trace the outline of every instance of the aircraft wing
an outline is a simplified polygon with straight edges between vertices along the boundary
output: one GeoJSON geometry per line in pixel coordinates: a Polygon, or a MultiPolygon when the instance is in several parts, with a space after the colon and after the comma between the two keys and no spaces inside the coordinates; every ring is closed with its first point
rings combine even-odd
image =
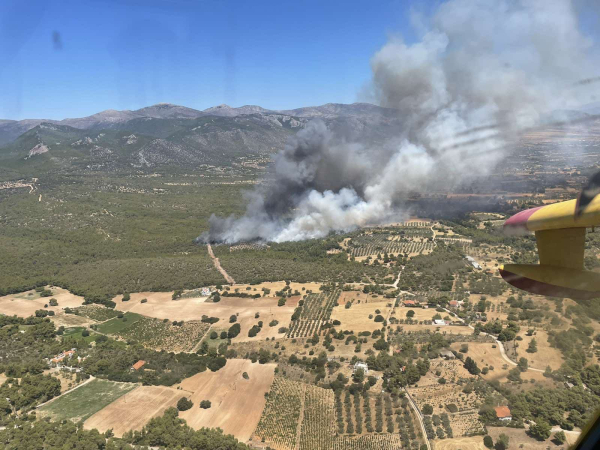
{"type": "Polygon", "coordinates": [[[600,296],[600,274],[584,270],[584,253],[586,228],[592,228],[600,224],[600,197],[595,197],[579,216],[575,215],[577,200],[556,203],[526,210],[511,217],[504,224],[505,231],[531,231],[535,232],[540,264],[536,265],[506,264],[500,268],[500,274],[507,282],[516,287],[533,293],[550,296],[588,299],[600,296]]]}

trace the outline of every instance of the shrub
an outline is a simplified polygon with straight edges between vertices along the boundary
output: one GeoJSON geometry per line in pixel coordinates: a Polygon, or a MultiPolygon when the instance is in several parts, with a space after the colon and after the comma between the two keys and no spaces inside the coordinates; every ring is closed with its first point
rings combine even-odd
{"type": "Polygon", "coordinates": [[[384,321],[384,317],[381,315],[377,315],[374,320],[374,322],[382,322],[384,321]]]}
{"type": "Polygon", "coordinates": [[[140,303],[147,303],[147,299],[145,298],[143,299],[142,299],[140,303]]]}
{"type": "Polygon", "coordinates": [[[55,298],[51,298],[49,301],[49,305],[52,306],[58,306],[58,302],[55,298]]]}
{"type": "Polygon", "coordinates": [[[209,409],[211,406],[211,402],[208,400],[202,400],[200,403],[200,408],[207,409],[209,409]]]}
{"type": "Polygon", "coordinates": [[[218,333],[215,331],[213,331],[211,332],[209,337],[213,340],[218,338],[218,333]]]}
{"type": "Polygon", "coordinates": [[[422,413],[425,415],[431,415],[433,412],[433,408],[431,405],[427,404],[425,404],[422,409],[422,413]]]}
{"type": "Polygon", "coordinates": [[[247,372],[243,372],[242,377],[247,380],[249,379],[249,376],[247,372]]]}
{"type": "Polygon", "coordinates": [[[122,301],[125,302],[129,301],[130,299],[130,295],[129,293],[125,293],[122,298],[122,301]]]}

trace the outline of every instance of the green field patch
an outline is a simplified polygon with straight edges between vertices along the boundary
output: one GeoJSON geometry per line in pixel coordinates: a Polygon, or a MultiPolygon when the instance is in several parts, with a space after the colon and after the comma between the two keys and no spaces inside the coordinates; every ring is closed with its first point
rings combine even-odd
{"type": "Polygon", "coordinates": [[[185,351],[191,351],[202,338],[211,325],[198,321],[185,322],[182,324],[175,325],[171,322],[142,316],[132,324],[116,333],[121,337],[129,341],[135,341],[147,347],[162,350],[178,352],[185,351]]]}
{"type": "Polygon", "coordinates": [[[94,342],[100,335],[91,331],[89,335],[84,337],[82,333],[87,328],[83,327],[71,327],[73,328],[68,328],[64,330],[63,335],[62,333],[63,338],[73,338],[78,340],[83,338],[87,343],[94,342]]]}
{"type": "Polygon", "coordinates": [[[131,326],[136,322],[145,317],[136,313],[126,312],[122,318],[115,317],[103,323],[98,325],[95,329],[99,332],[105,334],[121,334],[126,329],[131,326]]]}
{"type": "Polygon", "coordinates": [[[99,322],[103,322],[109,320],[118,316],[121,312],[99,305],[84,305],[79,307],[70,309],[71,311],[77,315],[91,319],[99,322]]]}
{"type": "Polygon", "coordinates": [[[75,422],[84,421],[91,416],[130,391],[139,385],[132,383],[123,383],[96,379],[74,390],[39,408],[41,416],[50,417],[54,420],[71,420],[75,422]]]}

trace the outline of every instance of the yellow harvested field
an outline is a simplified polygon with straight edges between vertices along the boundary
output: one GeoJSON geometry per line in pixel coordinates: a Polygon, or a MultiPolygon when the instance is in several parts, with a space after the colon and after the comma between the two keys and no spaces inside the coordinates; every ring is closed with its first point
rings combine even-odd
{"type": "Polygon", "coordinates": [[[258,423],[266,402],[265,393],[269,391],[274,378],[274,370],[277,364],[264,364],[252,363],[248,360],[232,359],[227,362],[225,367],[216,372],[205,371],[184,380],[179,386],[185,391],[193,392],[191,399],[194,404],[192,409],[180,413],[180,417],[186,420],[192,428],[199,429],[203,427],[220,428],[227,434],[232,434],[238,439],[244,442],[250,438],[258,423]],[[209,400],[212,405],[209,409],[199,409],[199,403],[203,400],[209,400]],[[249,377],[248,381],[242,376],[245,371],[249,377]]]}
{"type": "Polygon", "coordinates": [[[206,371],[185,379],[178,385],[172,387],[156,386],[141,386],[133,390],[93,415],[83,424],[86,429],[97,428],[101,433],[112,428],[117,437],[130,430],[140,430],[151,418],[162,415],[167,408],[174,407],[179,399],[184,396],[192,400],[194,404],[191,409],[179,414],[194,429],[205,427],[220,427],[228,434],[232,434],[243,442],[249,439],[257,425],[266,401],[264,394],[269,391],[274,375],[275,364],[267,364],[263,365],[246,360],[230,359],[223,368],[216,372],[206,371]],[[202,409],[198,406],[202,400],[209,400],[212,404],[210,409],[202,409]],[[244,379],[242,373],[248,372],[249,380],[244,379]]]}
{"type": "Polygon", "coordinates": [[[426,320],[431,321],[436,314],[440,314],[443,318],[447,316],[451,317],[448,312],[437,312],[435,308],[426,308],[428,309],[405,307],[401,306],[396,308],[394,316],[398,319],[407,319],[407,314],[409,311],[413,311],[414,315],[412,318],[413,321],[421,321],[426,320]]]}
{"type": "Polygon", "coordinates": [[[475,436],[473,437],[464,437],[449,439],[439,440],[433,441],[433,450],[487,450],[483,443],[483,436],[475,436]]]}
{"type": "Polygon", "coordinates": [[[162,415],[167,408],[174,407],[181,397],[190,394],[170,387],[160,386],[140,386],[110,404],[87,419],[84,424],[84,429],[97,429],[102,433],[109,429],[113,429],[115,436],[120,437],[129,430],[140,430],[148,421],[154,417],[162,415]]]}
{"type": "Polygon", "coordinates": [[[373,331],[382,328],[382,323],[373,321],[377,314],[375,310],[380,310],[380,313],[384,318],[387,317],[390,309],[387,305],[390,302],[364,303],[359,304],[355,303],[348,309],[344,308],[344,304],[334,308],[331,316],[331,320],[338,320],[342,323],[338,328],[345,330],[351,330],[355,332],[368,331],[373,331]],[[373,315],[373,318],[369,319],[369,315],[373,315]]]}
{"type": "Polygon", "coordinates": [[[207,301],[203,298],[184,298],[172,301],[171,293],[137,293],[131,295],[131,300],[127,302],[117,301],[117,309],[157,318],[177,321],[181,320],[188,321],[201,319],[203,315],[222,319],[214,325],[212,329],[221,330],[227,330],[231,325],[229,321],[230,316],[238,314],[238,321],[241,327],[241,332],[232,342],[239,342],[257,340],[263,340],[267,337],[283,337],[284,335],[277,332],[279,328],[288,326],[299,297],[287,301],[286,305],[281,307],[277,306],[278,299],[269,297],[262,297],[257,299],[232,297],[221,297],[221,301],[217,303],[207,301]],[[259,321],[263,321],[263,329],[255,338],[248,338],[248,330],[259,321]],[[272,327],[268,325],[273,319],[279,322],[277,326],[272,327]],[[147,303],[140,303],[143,298],[147,299],[147,303]],[[255,320],[255,313],[259,313],[259,318],[255,320]]]}
{"type": "Polygon", "coordinates": [[[52,296],[48,297],[40,298],[38,294],[34,291],[27,291],[22,293],[9,295],[0,297],[0,314],[10,315],[8,316],[16,315],[20,317],[27,317],[35,314],[36,310],[44,309],[53,311],[57,314],[62,314],[62,310],[66,307],[74,308],[83,304],[83,297],[77,296],[64,289],[56,287],[51,287],[52,296]],[[48,303],[51,298],[55,298],[58,302],[58,306],[48,306],[48,309],[43,306],[48,303]]]}

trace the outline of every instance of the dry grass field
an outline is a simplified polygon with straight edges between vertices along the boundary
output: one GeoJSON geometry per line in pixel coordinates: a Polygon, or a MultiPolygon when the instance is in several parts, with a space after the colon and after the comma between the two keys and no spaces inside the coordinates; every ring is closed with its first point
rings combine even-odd
{"type": "Polygon", "coordinates": [[[237,438],[245,442],[250,437],[257,425],[266,401],[264,395],[269,389],[274,377],[274,364],[253,364],[248,360],[237,360],[233,359],[228,361],[226,366],[217,372],[206,371],[184,380],[178,385],[172,387],[156,386],[140,386],[117,400],[90,417],[84,424],[86,429],[97,428],[101,433],[112,428],[117,438],[129,430],[140,430],[151,418],[161,415],[168,407],[174,407],[179,399],[184,396],[191,399],[195,405],[189,410],[179,414],[194,429],[205,427],[220,427],[228,434],[232,434],[237,438]],[[208,409],[199,409],[199,402],[208,399],[213,405],[208,409]],[[242,373],[248,372],[249,380],[244,379],[242,373]]]}
{"type": "Polygon", "coordinates": [[[117,301],[117,309],[160,319],[168,319],[172,321],[183,321],[200,320],[203,315],[222,319],[214,325],[212,329],[227,330],[230,326],[229,319],[231,315],[239,314],[238,318],[241,328],[241,333],[232,341],[239,342],[250,340],[263,340],[267,337],[283,337],[278,331],[279,327],[288,326],[299,297],[288,300],[285,306],[279,307],[276,298],[267,297],[255,299],[232,297],[221,297],[221,301],[217,303],[205,301],[205,298],[184,298],[173,301],[170,293],[137,293],[131,295],[131,300],[127,302],[117,301]],[[248,330],[260,320],[264,322],[263,329],[255,338],[248,338],[248,330]],[[267,326],[273,320],[280,322],[274,327],[267,326]],[[140,303],[143,298],[147,299],[147,303],[140,303]],[[255,313],[259,313],[260,317],[255,320],[255,313]]]}
{"type": "Polygon", "coordinates": [[[487,450],[483,443],[483,436],[475,436],[473,437],[463,437],[450,439],[438,440],[434,441],[433,446],[433,450],[487,450]]]}
{"type": "MultiPolygon", "coordinates": [[[[488,427],[488,434],[492,437],[495,443],[500,434],[506,434],[509,438],[509,444],[510,448],[517,448],[523,450],[546,450],[549,448],[560,450],[561,446],[557,446],[549,441],[539,441],[528,436],[525,429],[520,429],[504,427],[488,427]]],[[[569,433],[567,436],[572,439],[574,437],[569,433]]],[[[567,449],[566,445],[561,447],[567,449]]]]}
{"type": "Polygon", "coordinates": [[[170,387],[160,386],[139,386],[133,390],[99,411],[84,422],[84,429],[97,429],[101,432],[112,429],[116,437],[121,437],[127,430],[139,430],[152,418],[161,415],[167,408],[175,406],[180,397],[190,394],[170,387]]]}
{"type": "Polygon", "coordinates": [[[52,296],[40,298],[38,293],[32,290],[17,294],[0,297],[0,314],[10,315],[8,316],[16,315],[20,317],[27,317],[35,314],[36,310],[44,309],[55,312],[55,314],[62,314],[62,310],[66,307],[75,307],[80,306],[83,302],[83,297],[77,296],[62,288],[51,287],[52,296]],[[51,298],[55,298],[58,302],[58,306],[48,306],[48,308],[44,308],[44,305],[48,304],[51,298]]]}
{"type": "Polygon", "coordinates": [[[338,320],[342,323],[338,328],[345,330],[351,330],[355,332],[368,331],[372,331],[382,328],[382,323],[373,320],[377,314],[375,311],[380,309],[380,313],[385,319],[390,309],[387,305],[394,300],[369,303],[355,303],[348,309],[345,308],[343,303],[340,302],[340,306],[334,308],[331,316],[331,320],[338,320]],[[369,315],[373,315],[373,318],[369,319],[369,315]]]}
{"type": "Polygon", "coordinates": [[[404,332],[417,332],[424,331],[428,330],[432,332],[437,332],[443,335],[469,335],[473,334],[473,330],[466,326],[462,326],[448,325],[444,326],[430,325],[411,325],[401,324],[397,326],[400,326],[404,332]]]}
{"type": "Polygon", "coordinates": [[[522,327],[522,328],[519,334],[523,339],[522,341],[518,341],[517,356],[527,358],[529,362],[529,367],[545,370],[546,366],[550,366],[554,370],[558,370],[564,361],[562,354],[558,349],[551,347],[548,341],[548,333],[543,330],[536,330],[533,336],[526,336],[527,328],[522,327]],[[536,340],[538,351],[534,353],[529,353],[526,351],[532,339],[536,340]]]}
{"type": "Polygon", "coordinates": [[[252,364],[250,360],[230,359],[224,368],[216,372],[205,371],[182,381],[179,386],[185,391],[194,392],[190,397],[194,404],[193,408],[179,414],[195,430],[203,427],[220,428],[227,434],[232,434],[237,438],[244,442],[248,440],[254,431],[258,423],[266,401],[264,394],[269,391],[274,375],[275,364],[252,364]],[[199,403],[203,400],[209,400],[213,405],[208,409],[199,409],[199,403]],[[250,379],[244,379],[242,375],[245,371],[250,379]]]}
{"type": "MultiPolygon", "coordinates": [[[[476,362],[480,369],[491,366],[495,369],[490,371],[485,375],[480,375],[488,381],[497,380],[503,383],[508,382],[507,376],[509,371],[516,366],[508,363],[502,356],[498,344],[470,342],[468,351],[464,357],[470,356],[476,362]],[[496,348],[491,347],[496,344],[496,348]]],[[[552,380],[543,376],[543,373],[535,371],[529,370],[521,374],[521,378],[528,383],[523,385],[534,387],[541,384],[551,386],[555,384],[552,380]],[[533,384],[530,380],[534,380],[533,384]]],[[[452,343],[451,348],[458,351],[461,345],[460,343],[452,343]]]]}
{"type": "MultiPolygon", "coordinates": [[[[239,292],[258,293],[262,293],[262,289],[265,288],[270,289],[271,295],[275,296],[275,292],[280,291],[286,286],[285,281],[279,281],[277,282],[265,282],[258,284],[236,284],[231,286],[231,292],[239,288],[239,292]],[[246,290],[249,286],[250,290],[246,290]]],[[[320,292],[321,283],[302,283],[290,282],[290,288],[293,292],[297,291],[301,294],[305,294],[309,290],[315,293],[320,292]]]]}

